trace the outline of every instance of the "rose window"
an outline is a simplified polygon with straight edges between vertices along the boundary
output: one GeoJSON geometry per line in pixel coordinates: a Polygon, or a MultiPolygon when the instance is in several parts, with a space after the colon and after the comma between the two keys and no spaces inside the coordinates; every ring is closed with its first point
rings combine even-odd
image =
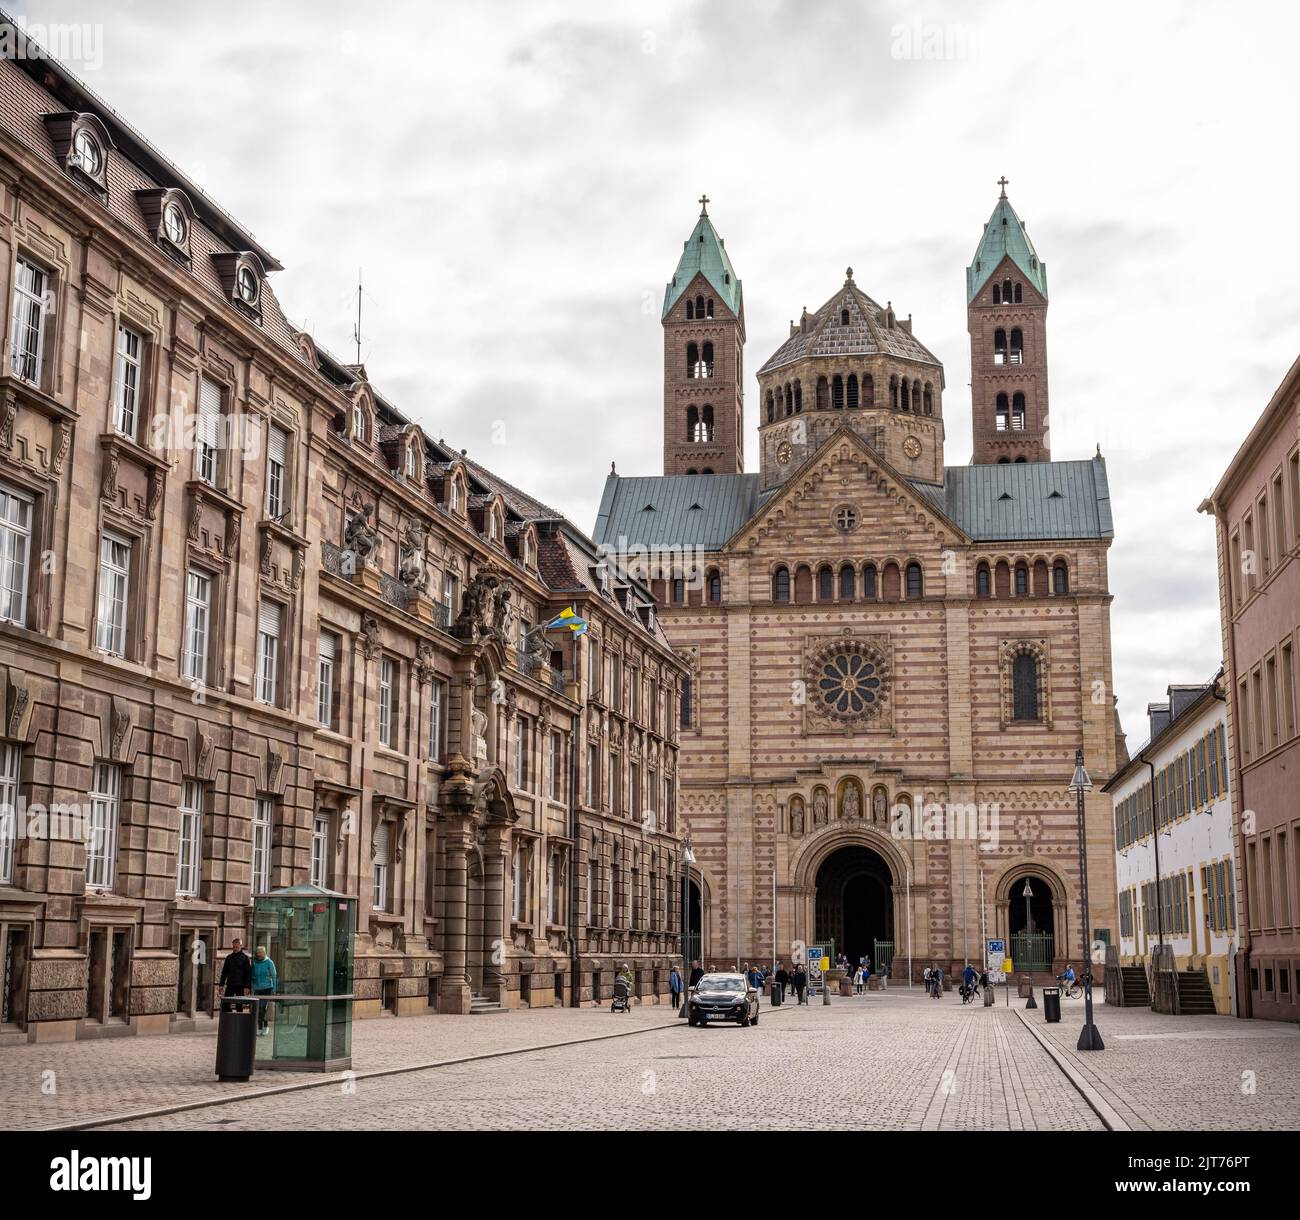
{"type": "Polygon", "coordinates": [[[825,715],[840,721],[852,721],[871,717],[879,711],[887,695],[888,681],[887,662],[877,649],[869,645],[844,640],[821,650],[810,660],[809,677],[815,705],[825,715]]]}

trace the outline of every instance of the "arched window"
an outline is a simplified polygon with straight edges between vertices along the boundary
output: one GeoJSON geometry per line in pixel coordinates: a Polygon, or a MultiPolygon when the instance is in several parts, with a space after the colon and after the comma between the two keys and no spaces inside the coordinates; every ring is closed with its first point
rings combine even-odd
{"type": "Polygon", "coordinates": [[[858,382],[856,374],[850,373],[847,380],[847,406],[850,408],[856,408],[859,404],[859,391],[858,382]]]}
{"type": "Polygon", "coordinates": [[[823,565],[818,572],[818,600],[824,602],[832,601],[834,597],[834,579],[833,570],[827,565],[823,565]]]}
{"type": "Polygon", "coordinates": [[[828,382],[826,376],[822,376],[818,378],[816,386],[816,392],[815,409],[822,410],[828,409],[829,403],[829,395],[828,382]]]}
{"type": "Polygon", "coordinates": [[[926,382],[924,389],[923,408],[924,414],[928,416],[933,414],[933,390],[932,383],[926,382]]]}
{"type": "Polygon", "coordinates": [[[901,590],[900,572],[897,564],[890,562],[883,567],[881,586],[882,584],[881,599],[888,602],[894,602],[900,600],[901,590]]]}
{"type": "Polygon", "coordinates": [[[997,561],[995,571],[995,596],[999,598],[1005,598],[1010,596],[1010,568],[1006,560],[997,561]]]}
{"type": "Polygon", "coordinates": [[[1026,404],[1023,392],[1016,392],[1013,396],[1012,402],[1011,423],[1012,430],[1024,430],[1026,426],[1026,404]]]}
{"type": "Polygon", "coordinates": [[[1023,359],[1023,336],[1019,327],[1011,329],[1009,363],[1016,365],[1021,364],[1023,359]]]}
{"type": "Polygon", "coordinates": [[[707,302],[706,314],[705,316],[711,320],[714,316],[714,303],[712,298],[709,298],[707,302]]]}
{"type": "Polygon", "coordinates": [[[364,406],[360,401],[354,405],[353,420],[353,437],[360,441],[364,441],[366,436],[366,415],[364,406]]]}
{"type": "Polygon", "coordinates": [[[1007,394],[1003,392],[996,395],[996,431],[1004,432],[1010,429],[1010,407],[1007,394]]]}
{"type": "Polygon", "coordinates": [[[1038,667],[1036,658],[1026,653],[1020,653],[1013,660],[1013,718],[1017,721],[1035,721],[1040,719],[1038,689],[1038,667]]]}
{"type": "Polygon", "coordinates": [[[709,572],[707,585],[708,601],[711,603],[719,603],[721,600],[721,581],[720,574],[716,569],[709,572]]]}
{"type": "Polygon", "coordinates": [[[913,562],[906,565],[906,595],[908,600],[917,600],[923,596],[923,571],[920,563],[913,562]]]}
{"type": "Polygon", "coordinates": [[[991,597],[991,582],[990,571],[987,563],[980,563],[977,569],[976,578],[976,597],[987,598],[991,597]]]}
{"type": "Polygon", "coordinates": [[[994,284],[992,291],[993,295],[992,299],[994,304],[1001,304],[1001,294],[999,285],[994,284]]]}
{"type": "Polygon", "coordinates": [[[703,296],[697,296],[695,300],[695,313],[697,319],[702,319],[705,317],[703,296]]]}
{"type": "Polygon", "coordinates": [[[1022,455],[1016,457],[1014,464],[1022,464],[1026,463],[1026,458],[1022,455]]]}
{"type": "Polygon", "coordinates": [[[794,582],[794,602],[801,604],[806,604],[812,601],[812,574],[810,568],[805,565],[800,565],[796,570],[794,582]]]}
{"type": "Polygon", "coordinates": [[[920,380],[918,379],[912,383],[912,410],[917,413],[920,413],[922,409],[922,389],[920,380]]]}
{"type": "Polygon", "coordinates": [[[839,600],[844,601],[851,601],[855,598],[856,586],[856,578],[854,568],[846,563],[841,569],[839,575],[839,600]]]}
{"type": "Polygon", "coordinates": [[[1049,577],[1047,563],[1040,559],[1033,564],[1033,577],[1032,584],[1034,595],[1040,597],[1047,596],[1049,591],[1049,577]]]}
{"type": "Polygon", "coordinates": [[[772,594],[774,602],[790,602],[790,578],[788,569],[784,566],[779,566],[774,572],[772,582],[772,594]]]}
{"type": "Polygon", "coordinates": [[[686,304],[686,320],[694,320],[694,308],[693,303],[688,297],[686,304]]]}
{"type": "Polygon", "coordinates": [[[998,459],[998,464],[1010,464],[1010,460],[1007,456],[1003,456],[998,459]]]}
{"type": "Polygon", "coordinates": [[[1012,303],[1012,288],[1011,281],[1008,279],[1003,281],[1002,293],[1003,299],[1003,303],[1012,303]]]}
{"type": "Polygon", "coordinates": [[[714,348],[712,342],[705,341],[702,346],[702,371],[697,375],[707,378],[712,377],[714,370],[714,348]]]}
{"type": "Polygon", "coordinates": [[[1028,594],[1029,590],[1029,575],[1027,565],[1022,562],[1018,562],[1015,567],[1015,592],[1017,596],[1024,596],[1028,594]]]}
{"type": "Polygon", "coordinates": [[[844,390],[843,379],[840,374],[835,374],[832,379],[832,407],[835,409],[842,409],[844,405],[844,390]]]}
{"type": "MultiPolygon", "coordinates": [[[[692,428],[691,440],[696,443],[708,443],[713,440],[714,430],[713,410],[711,406],[707,405],[702,408],[702,413],[692,428]]],[[[688,412],[688,418],[695,412],[695,408],[691,407],[688,412]]]]}
{"type": "Polygon", "coordinates": [[[1068,594],[1069,588],[1068,568],[1065,562],[1058,560],[1053,566],[1053,593],[1058,594],[1068,594]]]}
{"type": "Polygon", "coordinates": [[[696,434],[700,425],[698,408],[693,405],[687,409],[687,442],[694,442],[696,439],[696,434]]]}
{"type": "Polygon", "coordinates": [[[1014,289],[1014,303],[1022,303],[1022,286],[1020,282],[1016,282],[1014,289]]]}
{"type": "Polygon", "coordinates": [[[1005,329],[999,328],[995,330],[994,341],[994,365],[1001,365],[1007,363],[1007,337],[1005,329]]]}
{"type": "Polygon", "coordinates": [[[877,582],[877,570],[874,564],[868,564],[863,568],[862,579],[863,590],[862,594],[863,600],[870,601],[876,600],[878,595],[877,582]]]}
{"type": "Polygon", "coordinates": [[[868,373],[863,373],[861,380],[861,400],[864,407],[870,407],[874,406],[874,387],[872,375],[868,373]]]}
{"type": "Polygon", "coordinates": [[[896,375],[891,375],[889,383],[889,388],[890,408],[896,410],[899,408],[899,397],[898,380],[896,375]]]}
{"type": "Polygon", "coordinates": [[[671,596],[673,604],[684,604],[686,600],[686,590],[684,577],[679,576],[675,576],[672,581],[672,591],[671,596]]]}
{"type": "Polygon", "coordinates": [[[844,309],[841,311],[840,322],[842,326],[848,326],[850,321],[850,314],[848,309],[844,309]]]}
{"type": "Polygon", "coordinates": [[[692,341],[687,344],[686,355],[686,365],[688,378],[700,377],[699,366],[699,349],[698,344],[692,341]]]}
{"type": "Polygon", "coordinates": [[[802,399],[801,384],[797,379],[794,385],[794,407],[795,413],[801,413],[802,409],[802,399]]]}
{"type": "Polygon", "coordinates": [[[788,382],[784,387],[785,415],[789,416],[793,414],[794,406],[793,392],[791,386],[788,382]]]}
{"type": "Polygon", "coordinates": [[[909,412],[911,409],[911,396],[910,383],[904,378],[901,383],[901,392],[900,409],[904,412],[909,412]]]}
{"type": "Polygon", "coordinates": [[[770,389],[766,395],[766,421],[769,423],[773,422],[775,415],[775,406],[774,395],[770,389]]]}

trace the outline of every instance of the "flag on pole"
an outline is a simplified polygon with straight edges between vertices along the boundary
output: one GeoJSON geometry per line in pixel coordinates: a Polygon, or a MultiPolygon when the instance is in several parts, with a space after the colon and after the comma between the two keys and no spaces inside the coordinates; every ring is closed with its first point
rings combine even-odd
{"type": "Polygon", "coordinates": [[[576,637],[586,633],[588,626],[588,622],[576,614],[572,607],[568,607],[546,624],[546,630],[564,627],[569,629],[576,637]]]}

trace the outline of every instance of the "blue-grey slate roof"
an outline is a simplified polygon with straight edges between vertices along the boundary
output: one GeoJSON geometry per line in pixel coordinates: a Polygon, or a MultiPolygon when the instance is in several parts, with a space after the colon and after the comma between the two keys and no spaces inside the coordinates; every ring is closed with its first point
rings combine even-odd
{"type": "MultiPolygon", "coordinates": [[[[1053,540],[1114,537],[1104,459],[1099,456],[1083,461],[956,466],[946,468],[944,486],[914,482],[912,487],[977,542],[1053,540]]],[[[696,547],[712,551],[720,550],[780,487],[762,493],[757,473],[732,475],[608,477],[592,536],[596,543],[621,549],[625,545],[696,547]]]]}

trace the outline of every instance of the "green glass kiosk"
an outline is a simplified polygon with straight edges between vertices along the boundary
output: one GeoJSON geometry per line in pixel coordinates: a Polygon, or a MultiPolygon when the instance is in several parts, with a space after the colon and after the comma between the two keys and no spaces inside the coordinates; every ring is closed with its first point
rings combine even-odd
{"type": "Polygon", "coordinates": [[[269,1070],[345,1070],[351,1067],[350,1051],[353,995],[353,952],[357,899],[312,885],[296,885],[254,898],[252,951],[264,948],[276,970],[274,994],[259,996],[258,1024],[267,1031],[256,1038],[255,1066],[269,1070]]]}

